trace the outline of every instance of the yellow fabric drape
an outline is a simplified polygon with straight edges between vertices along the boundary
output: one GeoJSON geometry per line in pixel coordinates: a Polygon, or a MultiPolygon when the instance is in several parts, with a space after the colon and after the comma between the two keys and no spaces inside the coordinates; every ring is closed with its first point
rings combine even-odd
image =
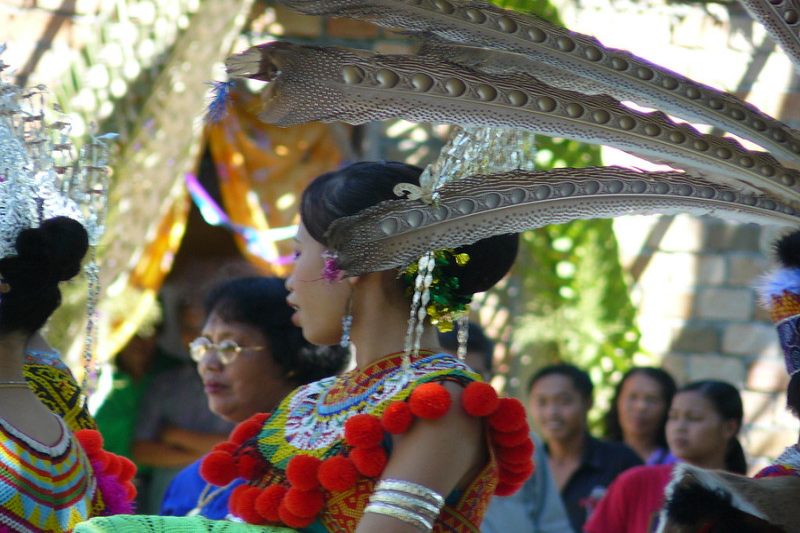
{"type": "MultiPolygon", "coordinates": [[[[314,123],[287,128],[282,128],[262,123],[257,116],[259,102],[257,97],[240,90],[233,90],[227,116],[217,123],[206,127],[210,150],[217,169],[224,209],[233,223],[262,230],[296,224],[298,204],[302,192],[310,180],[322,173],[335,169],[341,164],[342,156],[329,125],[314,123]]],[[[248,251],[242,238],[237,235],[236,240],[246,258],[266,273],[285,276],[288,267],[270,263],[248,251]]],[[[275,243],[274,254],[284,256],[291,253],[291,243],[284,241],[275,243]]]]}

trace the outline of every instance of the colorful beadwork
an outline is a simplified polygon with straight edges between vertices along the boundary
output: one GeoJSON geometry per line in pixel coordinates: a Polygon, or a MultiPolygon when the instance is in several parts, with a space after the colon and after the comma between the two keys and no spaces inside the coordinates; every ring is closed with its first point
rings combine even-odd
{"type": "Polygon", "coordinates": [[[62,421],[58,419],[62,429],[62,436],[54,446],[47,446],[32,440],[0,418],[0,523],[17,532],[59,532],[72,530],[77,523],[92,517],[97,500],[97,487],[88,461],[62,421]]]}
{"type": "Polygon", "coordinates": [[[764,468],[756,474],[755,478],[770,477],[793,476],[800,476],[800,447],[794,445],[789,447],[776,459],[774,463],[764,468]]]}
{"type": "MultiPolygon", "coordinates": [[[[247,464],[247,471],[264,470],[264,475],[244,475],[252,484],[231,494],[230,511],[252,524],[279,523],[302,529],[316,522],[329,531],[354,531],[388,459],[389,434],[406,432],[416,418],[435,419],[446,415],[452,403],[452,396],[440,383],[449,380],[465,386],[460,405],[470,416],[487,417],[491,430],[489,442],[495,443],[495,434],[504,445],[492,445],[490,460],[469,486],[462,490],[458,499],[443,508],[433,531],[476,531],[491,496],[497,489],[507,494],[516,491],[533,471],[532,449],[523,407],[517,400],[499,399],[490,385],[473,381],[477,377],[462,362],[447,354],[422,353],[413,358],[409,374],[402,371],[402,354],[392,355],[368,367],[302,387],[287,397],[253,438],[255,417],[239,425],[231,434],[239,442],[232,448],[233,440],[220,445],[203,462],[201,473],[207,481],[218,484],[228,481],[247,464]],[[260,467],[250,465],[255,451],[260,456],[260,467]],[[513,439],[502,438],[508,431],[513,432],[513,439]],[[521,430],[527,434],[521,438],[516,437],[521,430]]],[[[262,422],[265,415],[257,415],[262,422]]]]}
{"type": "Polygon", "coordinates": [[[68,368],[56,353],[37,351],[27,351],[23,360],[23,374],[31,389],[48,409],[63,419],[66,424],[73,432],[82,429],[96,429],[96,423],[88,411],[81,389],[68,368]]]}

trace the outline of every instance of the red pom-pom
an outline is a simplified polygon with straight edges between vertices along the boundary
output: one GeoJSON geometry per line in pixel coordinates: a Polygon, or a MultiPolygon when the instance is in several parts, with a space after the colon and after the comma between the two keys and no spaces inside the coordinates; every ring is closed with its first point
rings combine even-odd
{"type": "Polygon", "coordinates": [[[382,425],[387,432],[394,434],[400,434],[406,432],[413,421],[413,415],[407,402],[397,401],[391,403],[385,410],[382,416],[382,425]]]}
{"type": "Polygon", "coordinates": [[[259,426],[263,427],[264,424],[271,415],[271,413],[256,413],[250,417],[250,420],[252,420],[258,424],[259,426]]]}
{"type": "Polygon", "coordinates": [[[124,487],[128,501],[132,501],[136,498],[138,491],[135,485],[131,481],[127,481],[124,483],[124,487]]]}
{"type": "Polygon", "coordinates": [[[523,404],[519,400],[512,398],[500,398],[498,408],[489,416],[488,420],[491,427],[499,431],[506,432],[513,432],[527,425],[526,414],[523,404]]]}
{"type": "Polygon", "coordinates": [[[120,457],[113,453],[105,452],[108,457],[108,464],[104,471],[108,475],[119,478],[119,476],[122,470],[122,465],[120,460],[120,457]]]}
{"type": "Polygon", "coordinates": [[[261,477],[262,473],[262,467],[263,463],[261,459],[251,454],[240,454],[235,460],[237,468],[238,476],[247,480],[254,480],[261,477]]]}
{"type": "Polygon", "coordinates": [[[217,486],[226,486],[237,477],[238,471],[234,458],[231,454],[223,452],[216,451],[210,453],[202,460],[199,471],[202,478],[207,482],[217,486]]]}
{"type": "Polygon", "coordinates": [[[119,479],[124,482],[132,480],[134,478],[137,469],[135,463],[126,457],[122,456],[118,456],[121,464],[121,470],[119,475],[119,479]]]}
{"type": "Polygon", "coordinates": [[[516,469],[509,469],[501,466],[499,470],[499,478],[501,482],[512,484],[520,484],[525,482],[533,473],[535,469],[533,462],[529,462],[519,466],[522,468],[516,469]]]}
{"type": "Polygon", "coordinates": [[[517,446],[510,448],[497,447],[496,449],[499,463],[503,463],[520,464],[531,460],[534,449],[532,441],[528,440],[517,446]]]}
{"type": "Polygon", "coordinates": [[[503,432],[495,430],[490,432],[493,443],[499,446],[506,447],[513,447],[521,444],[530,438],[527,423],[525,426],[515,431],[509,432],[503,432]]]}
{"type": "Polygon", "coordinates": [[[228,440],[238,445],[256,436],[262,428],[262,424],[259,424],[257,420],[249,419],[237,425],[231,432],[228,440]]]}
{"type": "Polygon", "coordinates": [[[333,492],[337,492],[346,490],[350,488],[356,483],[358,476],[358,472],[355,466],[351,460],[343,456],[334,456],[323,461],[318,470],[318,478],[322,486],[327,490],[333,492]]]}
{"type": "Polygon", "coordinates": [[[500,482],[495,489],[495,495],[502,496],[509,496],[515,493],[521,488],[522,484],[513,484],[500,482]]]}
{"type": "Polygon", "coordinates": [[[280,504],[287,492],[286,488],[280,485],[272,485],[261,491],[255,502],[255,509],[264,519],[270,522],[278,522],[280,519],[278,511],[280,504]]]}
{"type": "Polygon", "coordinates": [[[289,527],[298,529],[310,526],[315,521],[316,517],[299,517],[287,509],[285,504],[283,501],[279,507],[279,517],[282,522],[289,527]]]}
{"type": "Polygon", "coordinates": [[[229,453],[234,454],[237,450],[239,446],[235,443],[229,441],[225,441],[217,444],[213,446],[212,451],[220,451],[229,453]]]}
{"type": "Polygon", "coordinates": [[[304,518],[317,516],[321,511],[324,505],[324,498],[322,492],[318,490],[310,490],[306,491],[295,488],[290,488],[286,494],[283,502],[287,510],[299,517],[304,518]]]}
{"type": "Polygon", "coordinates": [[[467,414],[478,417],[482,417],[490,415],[496,410],[500,403],[497,393],[491,385],[481,382],[471,382],[464,390],[461,399],[462,405],[467,414]]]}
{"type": "Polygon", "coordinates": [[[82,429],[75,432],[75,436],[88,456],[92,458],[102,450],[103,444],[103,438],[99,431],[88,429],[82,429]]]}
{"type": "Polygon", "coordinates": [[[259,488],[251,486],[245,486],[245,488],[240,494],[238,500],[238,516],[248,523],[258,525],[266,523],[266,519],[262,515],[257,512],[255,503],[257,498],[262,492],[259,488]]]}
{"type": "Polygon", "coordinates": [[[294,488],[305,491],[313,489],[319,486],[318,472],[321,464],[321,459],[307,455],[297,455],[288,462],[286,469],[286,475],[288,480],[294,488]]]}
{"type": "Polygon", "coordinates": [[[515,473],[519,473],[527,471],[531,471],[534,467],[533,461],[528,461],[515,464],[513,463],[504,463],[500,466],[500,470],[515,473]]]}
{"type": "Polygon", "coordinates": [[[350,446],[367,447],[373,447],[380,444],[384,435],[384,431],[379,418],[373,415],[367,414],[359,414],[350,418],[345,422],[344,429],[344,434],[345,440],[350,446]]]}
{"type": "Polygon", "coordinates": [[[441,385],[437,383],[426,383],[417,386],[411,394],[409,400],[409,405],[412,413],[418,417],[426,419],[437,419],[445,415],[450,407],[452,400],[450,393],[441,385]]]}
{"type": "Polygon", "coordinates": [[[383,471],[387,462],[387,456],[385,450],[379,446],[368,448],[358,447],[352,449],[349,456],[358,471],[363,475],[369,477],[378,477],[383,471]]]}
{"type": "Polygon", "coordinates": [[[93,464],[99,466],[98,471],[105,472],[108,468],[111,460],[111,456],[101,449],[99,452],[95,454],[93,458],[91,459],[93,464]]]}
{"type": "Polygon", "coordinates": [[[242,494],[250,487],[246,484],[242,484],[235,487],[231,493],[228,502],[228,508],[231,514],[239,516],[239,506],[242,494]]]}

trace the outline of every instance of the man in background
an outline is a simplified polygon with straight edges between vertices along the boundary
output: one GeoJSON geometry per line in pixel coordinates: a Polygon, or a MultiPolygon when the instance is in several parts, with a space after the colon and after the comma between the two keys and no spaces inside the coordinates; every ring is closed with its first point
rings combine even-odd
{"type": "Polygon", "coordinates": [[[637,454],[621,443],[602,441],[591,436],[588,431],[587,415],[593,404],[593,385],[588,374],[575,366],[567,364],[558,364],[544,367],[532,376],[528,384],[528,406],[537,428],[541,431],[545,442],[549,466],[559,490],[573,530],[577,533],[581,532],[584,524],[605,493],[607,487],[619,474],[629,468],[643,463],[637,454]]]}
{"type": "MultiPolygon", "coordinates": [[[[571,527],[556,485],[550,472],[544,447],[537,436],[530,433],[535,445],[534,456],[535,472],[520,490],[512,496],[503,497],[497,496],[492,498],[481,527],[482,533],[524,532],[529,533],[563,533],[569,531],[571,527]]],[[[493,362],[494,344],[477,324],[470,322],[468,329],[467,351],[464,362],[482,376],[485,381],[489,382],[493,374],[493,362]]],[[[446,334],[440,334],[440,343],[445,350],[455,354],[458,347],[457,335],[454,331],[446,334]]]]}

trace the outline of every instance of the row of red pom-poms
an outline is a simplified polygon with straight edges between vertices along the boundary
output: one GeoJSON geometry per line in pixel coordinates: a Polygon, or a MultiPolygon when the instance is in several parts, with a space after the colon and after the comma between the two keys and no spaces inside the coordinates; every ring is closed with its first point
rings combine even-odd
{"type": "MultiPolygon", "coordinates": [[[[309,455],[297,455],[288,462],[286,472],[289,487],[278,484],[263,488],[243,484],[234,490],[229,501],[229,511],[251,524],[281,523],[294,528],[308,527],[324,508],[324,490],[335,492],[347,490],[356,484],[360,475],[366,478],[378,478],[386,467],[387,457],[383,444],[386,433],[399,434],[406,432],[415,418],[436,419],[447,413],[453,403],[450,393],[439,383],[426,383],[415,388],[408,400],[392,402],[380,417],[368,414],[354,415],[344,425],[344,438],[349,450],[347,456],[339,455],[322,460],[309,455]]],[[[515,492],[533,471],[532,455],[533,447],[529,437],[524,409],[519,401],[506,398],[500,399],[489,384],[474,382],[466,387],[462,396],[462,407],[472,416],[487,417],[500,468],[498,494],[515,492]],[[518,438],[524,431],[524,439],[518,438]]],[[[220,444],[203,461],[200,472],[205,481],[218,486],[226,486],[237,477],[258,483],[266,466],[247,450],[242,451],[242,444],[257,435],[268,415],[259,414],[235,427],[228,442],[220,444]]]]}
{"type": "Polygon", "coordinates": [[[103,515],[128,514],[133,513],[133,502],[138,491],[132,481],[136,473],[136,466],[130,459],[104,450],[102,436],[99,431],[88,429],[83,429],[75,432],[75,436],[86,454],[93,468],[98,489],[102,495],[104,507],[103,515]]]}

